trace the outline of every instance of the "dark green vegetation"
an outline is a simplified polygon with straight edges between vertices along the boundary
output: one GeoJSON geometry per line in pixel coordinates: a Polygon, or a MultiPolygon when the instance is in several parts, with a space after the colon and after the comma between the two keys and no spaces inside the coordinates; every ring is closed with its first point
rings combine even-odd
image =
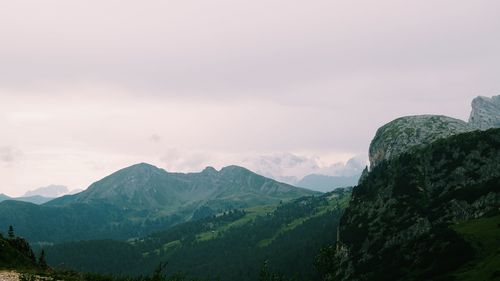
{"type": "Polygon", "coordinates": [[[467,221],[451,226],[458,233],[474,248],[475,254],[473,259],[469,263],[464,265],[461,269],[457,270],[454,275],[461,281],[488,280],[496,280],[500,279],[500,215],[467,221]]]}
{"type": "MultiPolygon", "coordinates": [[[[197,279],[189,278],[183,274],[179,273],[169,273],[167,263],[159,263],[150,274],[133,277],[127,276],[106,275],[94,273],[85,273],[68,270],[64,270],[49,268],[46,263],[43,249],[37,260],[28,242],[23,238],[16,236],[13,228],[11,225],[8,230],[8,237],[4,238],[0,233],[0,276],[3,270],[17,272],[21,281],[49,281],[53,280],[70,281],[179,281],[214,280],[212,279],[197,279]]],[[[264,281],[285,281],[286,279],[277,274],[270,272],[265,262],[259,274],[259,280],[264,281]]]]}
{"type": "Polygon", "coordinates": [[[226,212],[222,214],[178,225],[146,237],[128,242],[104,241],[91,241],[66,243],[47,248],[48,262],[55,267],[64,266],[78,270],[105,273],[121,272],[136,275],[151,272],[159,262],[168,262],[168,269],[172,272],[184,272],[191,277],[210,278],[224,280],[257,280],[262,266],[266,260],[270,271],[301,280],[319,279],[313,265],[314,259],[322,246],[335,241],[336,230],[342,211],[346,206],[350,196],[350,191],[339,190],[321,196],[313,197],[305,197],[275,206],[262,206],[226,212]]]}
{"type": "Polygon", "coordinates": [[[113,239],[124,240],[134,237],[142,237],[152,232],[164,229],[176,224],[213,215],[222,211],[276,203],[316,193],[309,190],[298,188],[263,177],[241,167],[231,166],[218,171],[212,168],[207,168],[202,172],[189,174],[171,173],[147,164],[139,164],[121,170],[93,184],[85,191],[78,194],[61,197],[40,206],[24,202],[6,201],[0,203],[0,225],[14,225],[20,234],[33,243],[96,239],[113,239]]]}
{"type": "Polygon", "coordinates": [[[177,274],[166,275],[166,264],[160,264],[155,269],[152,274],[133,278],[129,277],[114,277],[110,275],[102,275],[91,273],[81,273],[65,270],[54,270],[48,267],[45,261],[44,251],[43,250],[37,260],[28,242],[23,238],[16,236],[13,228],[11,225],[8,230],[8,236],[4,238],[0,233],[0,270],[6,270],[20,272],[20,281],[27,281],[53,280],[76,281],[187,281],[188,279],[181,275],[177,274]]]}
{"type": "Polygon", "coordinates": [[[340,222],[340,242],[336,251],[333,247],[324,249],[320,260],[326,280],[454,280],[499,280],[498,271],[493,269],[498,263],[498,239],[500,232],[495,225],[500,208],[500,128],[487,131],[467,133],[439,140],[425,147],[419,147],[390,160],[379,163],[360,184],[353,189],[352,199],[340,222]]]}
{"type": "Polygon", "coordinates": [[[16,237],[12,227],[10,227],[8,233],[8,237],[4,237],[0,233],[0,269],[5,268],[9,269],[12,268],[31,268],[36,266],[36,260],[35,256],[28,243],[24,238],[16,237]]]}

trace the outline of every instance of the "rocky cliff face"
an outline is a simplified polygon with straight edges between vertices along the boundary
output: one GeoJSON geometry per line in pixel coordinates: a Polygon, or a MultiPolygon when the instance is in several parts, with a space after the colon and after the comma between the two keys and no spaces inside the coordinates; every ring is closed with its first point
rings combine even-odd
{"type": "MultiPolygon", "coordinates": [[[[372,169],[360,185],[354,188],[351,201],[340,222],[340,238],[335,256],[336,262],[334,273],[325,280],[440,280],[436,276],[443,276],[456,269],[473,257],[471,247],[448,226],[453,223],[499,213],[500,207],[500,129],[465,133],[440,140],[429,145],[417,148],[386,161],[380,162],[372,169]]],[[[435,128],[436,124],[450,125],[451,120],[440,118],[434,123],[427,117],[418,124],[435,128]]],[[[469,130],[458,121],[458,129],[469,130]]]]}
{"type": "Polygon", "coordinates": [[[482,130],[493,128],[500,128],[500,95],[489,98],[480,96],[476,98],[472,101],[472,111],[469,120],[469,124],[475,128],[482,130]]]}
{"type": "Polygon", "coordinates": [[[378,130],[375,137],[370,144],[369,154],[370,165],[372,169],[384,160],[387,160],[397,156],[413,147],[421,145],[427,145],[441,138],[445,138],[449,136],[474,130],[475,129],[465,122],[460,120],[444,116],[430,115],[422,115],[418,116],[410,116],[399,118],[385,125],[378,130]]]}

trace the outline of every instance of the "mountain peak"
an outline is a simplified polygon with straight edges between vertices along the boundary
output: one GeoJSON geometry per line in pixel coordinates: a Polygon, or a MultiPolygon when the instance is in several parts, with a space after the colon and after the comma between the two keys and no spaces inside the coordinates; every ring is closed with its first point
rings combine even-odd
{"type": "Polygon", "coordinates": [[[251,171],[243,167],[235,165],[231,165],[229,166],[223,167],[221,170],[221,172],[231,172],[238,171],[247,172],[251,172],[251,171]]]}
{"type": "Polygon", "coordinates": [[[142,162],[142,163],[135,164],[124,168],[118,171],[111,175],[112,176],[116,174],[120,174],[121,175],[125,174],[132,175],[147,175],[160,173],[165,172],[164,170],[153,165],[146,163],[142,162]]]}
{"type": "Polygon", "coordinates": [[[485,130],[493,128],[500,128],[500,95],[491,97],[479,96],[472,101],[472,109],[468,124],[464,121],[441,115],[422,115],[401,117],[390,122],[378,129],[376,134],[370,145],[369,151],[370,167],[372,168],[384,160],[387,160],[402,153],[415,146],[428,144],[438,139],[461,133],[477,130],[485,130]]]}
{"type": "Polygon", "coordinates": [[[123,169],[151,169],[155,170],[159,169],[159,168],[151,164],[143,162],[137,164],[135,164],[125,168],[123,169]]]}
{"type": "Polygon", "coordinates": [[[207,166],[202,172],[204,174],[217,174],[218,172],[215,168],[211,166],[207,166]]]}

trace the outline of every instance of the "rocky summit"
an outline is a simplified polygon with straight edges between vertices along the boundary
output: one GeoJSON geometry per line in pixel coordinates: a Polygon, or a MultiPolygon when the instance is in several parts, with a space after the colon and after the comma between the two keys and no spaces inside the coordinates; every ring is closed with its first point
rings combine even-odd
{"type": "Polygon", "coordinates": [[[375,137],[370,144],[369,153],[370,166],[373,168],[383,161],[397,156],[413,147],[420,145],[427,145],[441,138],[445,138],[449,136],[474,130],[469,124],[463,121],[445,116],[433,115],[421,115],[419,116],[410,116],[399,118],[389,123],[378,129],[375,137]]]}
{"type": "Polygon", "coordinates": [[[492,128],[500,128],[500,95],[490,97],[486,97],[480,96],[476,98],[472,101],[472,111],[469,120],[469,124],[477,129],[484,130],[492,128]]]}
{"type": "Polygon", "coordinates": [[[373,168],[384,160],[388,160],[401,154],[416,146],[420,146],[429,144],[439,139],[446,138],[450,136],[475,130],[485,130],[493,128],[500,128],[500,95],[489,97],[478,96],[472,102],[472,110],[468,123],[454,118],[440,115],[428,115],[408,116],[399,118],[379,128],[370,146],[369,151],[370,167],[373,168]]]}

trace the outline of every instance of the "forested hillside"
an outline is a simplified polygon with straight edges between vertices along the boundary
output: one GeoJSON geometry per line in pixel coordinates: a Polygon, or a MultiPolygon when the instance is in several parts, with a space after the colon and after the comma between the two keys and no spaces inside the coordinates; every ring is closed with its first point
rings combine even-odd
{"type": "Polygon", "coordinates": [[[340,190],[315,197],[304,197],[288,203],[229,211],[221,214],[196,221],[185,223],[140,239],[132,240],[127,243],[114,241],[89,241],[60,244],[46,249],[49,263],[54,266],[62,266],[84,271],[92,271],[104,273],[117,273],[140,274],[151,272],[159,262],[168,262],[168,271],[173,272],[184,272],[190,276],[206,278],[220,278],[220,280],[256,280],[261,268],[266,261],[270,271],[276,272],[300,280],[318,279],[319,277],[314,267],[314,260],[321,247],[335,241],[337,225],[343,210],[346,206],[350,196],[349,190],[340,190]]]}
{"type": "Polygon", "coordinates": [[[459,275],[459,280],[498,280],[500,271],[493,265],[498,265],[498,239],[500,232],[498,221],[500,206],[500,129],[494,129],[483,132],[477,131],[439,140],[425,147],[417,147],[393,159],[384,161],[377,165],[353,192],[352,199],[341,220],[340,227],[340,241],[336,249],[324,254],[324,261],[332,257],[331,272],[325,276],[326,280],[451,280],[459,275]],[[494,251],[488,247],[497,247],[494,251]]]}

